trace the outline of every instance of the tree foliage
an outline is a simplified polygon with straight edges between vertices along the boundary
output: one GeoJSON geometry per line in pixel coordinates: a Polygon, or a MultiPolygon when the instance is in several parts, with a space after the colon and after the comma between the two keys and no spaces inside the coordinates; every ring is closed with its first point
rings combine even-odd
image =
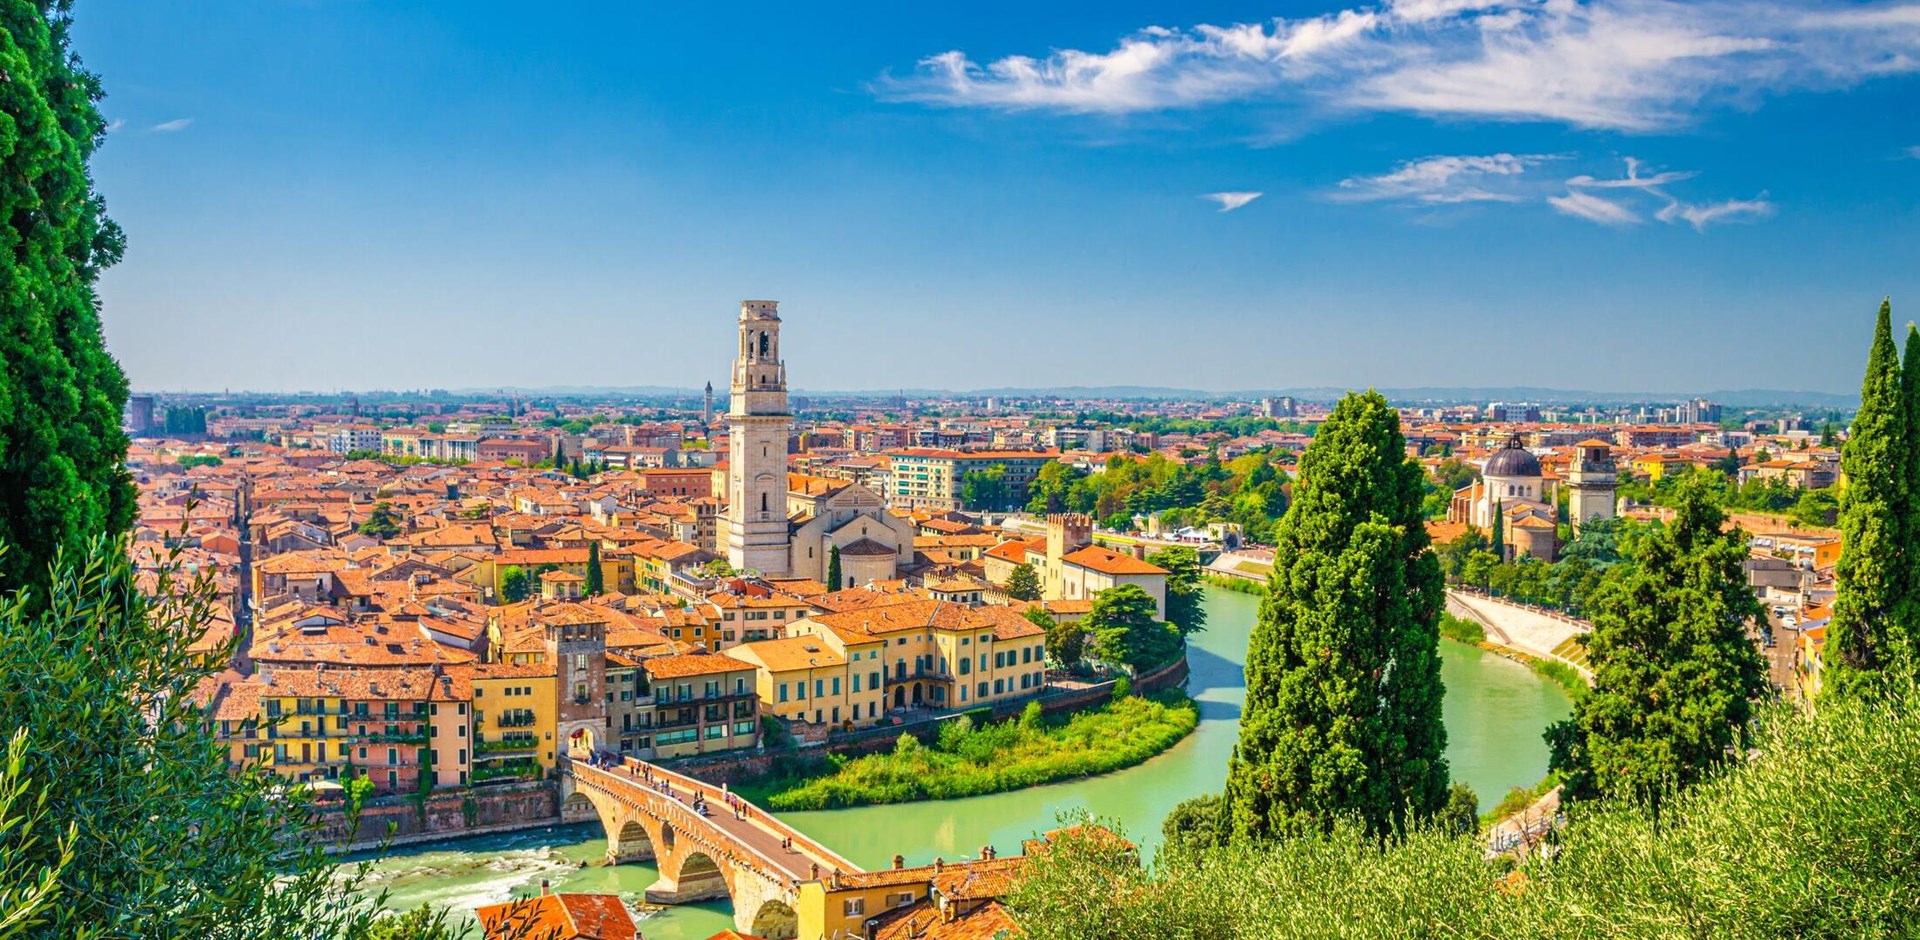
{"type": "Polygon", "coordinates": [[[588,556],[585,575],[584,593],[588,596],[597,596],[605,592],[601,552],[601,543],[597,538],[588,543],[588,556]]]}
{"type": "Polygon", "coordinates": [[[360,534],[375,538],[386,539],[399,534],[400,530],[399,520],[387,501],[376,501],[367,518],[357,529],[360,534]]]}
{"type": "Polygon", "coordinates": [[[1031,601],[1041,599],[1042,588],[1036,571],[1032,565],[1023,562],[1015,566],[1010,575],[1005,589],[1008,596],[1016,600],[1031,601]]]}
{"type": "Polygon", "coordinates": [[[1697,485],[1685,488],[1673,522],[1639,545],[1633,569],[1602,588],[1592,604],[1593,631],[1588,638],[1589,665],[1595,673],[1592,692],[1576,702],[1573,716],[1548,731],[1553,769],[1563,774],[1568,793],[1575,797],[1607,796],[1645,800],[1693,782],[1746,745],[1754,704],[1767,690],[1766,668],[1748,629],[1764,615],[1745,578],[1746,538],[1741,530],[1723,531],[1724,515],[1697,485]]]}
{"type": "Polygon", "coordinates": [[[501,591],[502,601],[506,603],[515,603],[527,599],[532,592],[533,579],[524,568],[514,565],[505,567],[501,574],[501,591]]]}
{"type": "Polygon", "coordinates": [[[838,591],[846,587],[844,580],[841,555],[838,545],[830,547],[826,579],[830,591],[838,591]]]}
{"type": "Polygon", "coordinates": [[[94,103],[103,96],[99,80],[84,70],[69,44],[71,23],[65,2],[5,0],[0,5],[0,155],[0,267],[5,273],[0,290],[0,542],[12,546],[0,560],[0,585],[7,589],[46,585],[56,555],[82,556],[94,539],[127,531],[135,516],[135,492],[124,462],[127,440],[119,425],[128,394],[127,379],[105,348],[94,285],[101,271],[121,259],[124,236],[107,215],[89,176],[88,161],[103,139],[105,125],[94,103]]]}
{"type": "Polygon", "coordinates": [[[1207,614],[1204,604],[1200,559],[1197,551],[1191,547],[1175,546],[1152,555],[1146,560],[1167,571],[1165,604],[1167,620],[1185,636],[1205,630],[1207,622],[1207,614]]]}
{"type": "Polygon", "coordinates": [[[960,500],[963,507],[968,509],[992,511],[1002,511],[1010,508],[1010,490],[1005,478],[1005,466],[994,465],[989,467],[969,471],[963,474],[960,483],[960,500]]]}
{"type": "Polygon", "coordinates": [[[1286,476],[1273,464],[1277,454],[1263,449],[1223,463],[1215,457],[1190,465],[1156,453],[1141,460],[1115,454],[1101,473],[1093,474],[1064,463],[1047,464],[1029,486],[1028,511],[1036,513],[1075,512],[1091,514],[1112,528],[1125,528],[1134,514],[1162,513],[1162,523],[1169,526],[1226,522],[1239,525],[1250,540],[1269,542],[1275,521],[1287,510],[1286,476]]]}
{"type": "Polygon", "coordinates": [[[1157,605],[1152,597],[1136,584],[1121,584],[1102,591],[1095,596],[1083,623],[1088,639],[1088,652],[1100,661],[1139,670],[1169,662],[1180,652],[1181,640],[1178,631],[1170,625],[1156,619],[1157,605]]]}
{"type": "Polygon", "coordinates": [[[1085,829],[1031,859],[1004,902],[1029,940],[1120,940],[1134,938],[1393,940],[1444,937],[1468,940],[1711,937],[1732,940],[1902,938],[1920,934],[1920,844],[1910,837],[1920,812],[1920,713],[1909,696],[1900,704],[1845,700],[1808,714],[1770,709],[1755,740],[1756,756],[1733,763],[1713,778],[1674,797],[1656,826],[1648,806],[1608,799],[1579,805],[1546,853],[1535,853],[1512,872],[1484,858],[1485,843],[1430,826],[1384,844],[1356,822],[1341,821],[1330,834],[1193,852],[1159,851],[1150,869],[1085,829]]]}
{"type": "MultiPolygon", "coordinates": [[[[0,600],[0,724],[24,730],[26,775],[43,795],[47,819],[73,824],[77,837],[72,860],[58,875],[59,899],[24,937],[141,937],[331,938],[357,935],[371,909],[352,899],[352,879],[336,882],[333,862],[308,841],[310,818],[306,793],[254,765],[228,769],[226,747],[214,738],[197,692],[216,667],[190,649],[209,623],[214,591],[206,573],[190,584],[175,580],[175,558],[155,577],[150,601],[137,584],[124,541],[101,541],[86,556],[63,557],[42,603],[28,606],[19,592],[0,600]]],[[[39,869],[53,869],[62,853],[55,839],[40,839],[19,860],[39,869]]]]}
{"type": "Polygon", "coordinates": [[[1903,375],[1892,333],[1890,303],[1883,302],[1878,313],[1862,388],[1861,403],[1842,454],[1842,469],[1847,481],[1841,500],[1840,521],[1843,546],[1836,568],[1836,598],[1826,646],[1824,688],[1841,694],[1854,689],[1879,671],[1908,655],[1904,619],[1912,616],[1911,581],[1904,541],[1913,534],[1912,502],[1909,494],[1911,415],[1902,398],[1903,375]]]}
{"type": "Polygon", "coordinates": [[[1270,589],[1248,646],[1246,706],[1225,792],[1235,834],[1258,839],[1322,830],[1352,813],[1372,832],[1394,831],[1441,809],[1448,785],[1436,627],[1443,604],[1443,581],[1420,515],[1425,474],[1407,455],[1397,413],[1379,393],[1349,394],[1334,409],[1303,456],[1292,507],[1278,528],[1270,589]]]}

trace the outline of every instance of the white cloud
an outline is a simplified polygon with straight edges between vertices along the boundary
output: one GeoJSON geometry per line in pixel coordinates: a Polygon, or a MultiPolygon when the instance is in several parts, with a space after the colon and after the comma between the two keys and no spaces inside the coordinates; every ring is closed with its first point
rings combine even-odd
{"type": "Polygon", "coordinates": [[[1642,219],[1629,208],[1616,202],[1576,190],[1571,190],[1564,195],[1548,198],[1547,202],[1555,209],[1561,213],[1585,220],[1608,225],[1626,225],[1639,223],[1642,219]]]}
{"type": "Polygon", "coordinates": [[[118,131],[124,128],[126,122],[122,119],[116,119],[109,122],[105,128],[105,132],[110,134],[118,131]]]}
{"type": "Polygon", "coordinates": [[[1920,0],[1835,11],[1820,0],[1390,0],[1383,6],[1364,6],[1316,17],[1182,29],[1147,28],[1123,39],[1108,52],[1059,49],[1042,58],[1016,55],[979,63],[958,49],[929,57],[908,77],[881,76],[873,88],[883,97],[957,107],[1115,114],[1211,106],[1231,102],[1278,103],[1336,111],[1399,111],[1429,115],[1560,122],[1585,127],[1648,130],[1684,123],[1703,106],[1745,103],[1761,93],[1804,88],[1845,88],[1879,75],[1920,72],[1920,0]]]}
{"type": "Polygon", "coordinates": [[[1527,168],[1549,158],[1541,155],[1519,155],[1500,153],[1486,156],[1435,156],[1404,162],[1391,172],[1382,175],[1350,177],[1341,181],[1333,195],[1336,199],[1359,201],[1393,201],[1419,205],[1433,205],[1475,202],[1519,202],[1524,197],[1502,186],[1524,173],[1527,168]]]}
{"type": "Polygon", "coordinates": [[[1251,191],[1224,191],[1202,195],[1202,198],[1210,200],[1219,204],[1221,213],[1234,211],[1261,197],[1264,193],[1251,191]]]}
{"type": "Polygon", "coordinates": [[[1774,205],[1762,198],[1751,200],[1733,200],[1697,205],[1673,201],[1656,213],[1656,218],[1670,224],[1683,221],[1693,226],[1696,231],[1704,231],[1708,225],[1732,221],[1753,220],[1770,216],[1774,211],[1774,205]]]}
{"type": "Polygon", "coordinates": [[[1916,159],[1920,159],[1920,145],[1907,147],[1905,153],[1911,158],[1916,159]]]}
{"type": "Polygon", "coordinates": [[[1567,180],[1567,186],[1577,188],[1623,188],[1642,189],[1657,192],[1659,187],[1693,178],[1696,173],[1673,171],[1657,173],[1649,177],[1639,177],[1640,161],[1632,157],[1625,158],[1627,174],[1624,178],[1612,179],[1601,179],[1583,174],[1567,180]]]}
{"type": "Polygon", "coordinates": [[[158,133],[171,133],[183,130],[192,124],[192,118],[177,118],[153,125],[152,131],[158,133]]]}

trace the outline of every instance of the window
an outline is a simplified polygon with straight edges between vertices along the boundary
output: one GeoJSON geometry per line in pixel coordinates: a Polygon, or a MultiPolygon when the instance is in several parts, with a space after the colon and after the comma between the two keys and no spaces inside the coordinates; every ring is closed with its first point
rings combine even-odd
{"type": "Polygon", "coordinates": [[[988,695],[988,682],[983,681],[978,684],[977,691],[977,695],[980,697],[984,697],[988,695]]]}
{"type": "Polygon", "coordinates": [[[896,908],[909,906],[914,903],[915,895],[910,892],[889,893],[886,897],[887,906],[891,908],[896,908]]]}
{"type": "Polygon", "coordinates": [[[856,693],[861,692],[861,676],[856,673],[851,675],[851,692],[856,693]]]}
{"type": "Polygon", "coordinates": [[[715,739],[725,737],[728,732],[728,727],[725,723],[710,725],[705,728],[705,737],[709,739],[715,739]]]}
{"type": "Polygon", "coordinates": [[[815,698],[821,697],[824,693],[825,684],[823,680],[815,678],[814,683],[814,694],[815,698]]]}
{"type": "Polygon", "coordinates": [[[837,695],[841,694],[841,679],[837,676],[832,678],[831,685],[832,694],[837,695]]]}
{"type": "Polygon", "coordinates": [[[844,901],[844,916],[851,917],[864,916],[864,898],[851,898],[844,901]]]}
{"type": "Polygon", "coordinates": [[[742,721],[734,723],[733,732],[736,735],[751,735],[755,729],[755,723],[751,721],[742,721]]]}
{"type": "Polygon", "coordinates": [[[780,683],[778,691],[778,700],[783,703],[789,700],[788,684],[784,683],[780,683]]]}

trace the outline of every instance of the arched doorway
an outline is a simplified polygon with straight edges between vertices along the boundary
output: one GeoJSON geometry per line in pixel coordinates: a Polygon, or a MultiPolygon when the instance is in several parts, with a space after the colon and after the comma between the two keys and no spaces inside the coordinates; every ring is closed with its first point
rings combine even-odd
{"type": "Polygon", "coordinates": [[[770,940],[790,940],[798,935],[797,914],[791,907],[779,900],[769,900],[761,905],[760,909],[754,915],[751,931],[752,935],[770,940]]]}
{"type": "Polygon", "coordinates": [[[597,749],[597,741],[592,727],[583,725],[572,729],[567,738],[568,756],[578,758],[586,757],[595,753],[597,749]]]}
{"type": "Polygon", "coordinates": [[[924,686],[917,682],[912,685],[912,703],[916,707],[922,706],[924,699],[924,686]]]}
{"type": "Polygon", "coordinates": [[[905,687],[896,687],[894,691],[894,707],[899,708],[904,708],[906,703],[905,696],[905,687]]]}

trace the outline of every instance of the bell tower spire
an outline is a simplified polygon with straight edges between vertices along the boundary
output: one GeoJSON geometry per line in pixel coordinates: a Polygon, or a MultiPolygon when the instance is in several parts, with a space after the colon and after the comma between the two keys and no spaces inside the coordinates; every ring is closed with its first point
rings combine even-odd
{"type": "Polygon", "coordinates": [[[739,341],[732,378],[730,407],[728,412],[729,444],[727,557],[735,569],[750,569],[765,575],[783,575],[790,569],[790,537],[786,501],[787,442],[793,418],[789,408],[784,362],[780,355],[780,320],[777,301],[743,300],[738,321],[739,341]]]}

